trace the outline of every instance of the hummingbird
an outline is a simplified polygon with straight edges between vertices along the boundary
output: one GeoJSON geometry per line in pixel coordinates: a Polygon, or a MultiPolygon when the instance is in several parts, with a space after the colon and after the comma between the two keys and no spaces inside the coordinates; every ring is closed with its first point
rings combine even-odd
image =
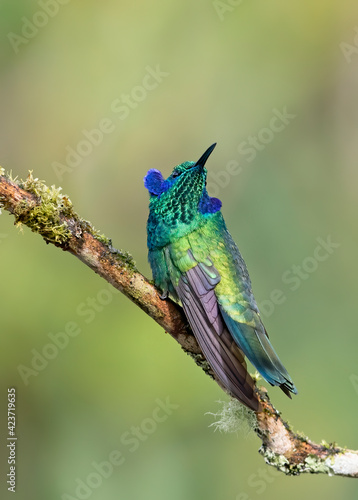
{"type": "Polygon", "coordinates": [[[280,387],[285,394],[291,398],[290,393],[297,394],[297,390],[290,376],[278,357],[270,342],[267,332],[262,322],[257,304],[254,297],[248,270],[239,250],[228,230],[221,212],[222,202],[217,198],[209,196],[206,187],[207,172],[205,164],[217,143],[213,143],[196,162],[187,161],[176,166],[166,180],[158,169],[150,169],[144,178],[144,184],[150,195],[147,229],[148,258],[156,287],[161,291],[163,300],[169,296],[182,305],[185,315],[203,353],[221,386],[232,396],[254,411],[261,411],[253,380],[247,370],[245,356],[269,384],[280,387]]]}

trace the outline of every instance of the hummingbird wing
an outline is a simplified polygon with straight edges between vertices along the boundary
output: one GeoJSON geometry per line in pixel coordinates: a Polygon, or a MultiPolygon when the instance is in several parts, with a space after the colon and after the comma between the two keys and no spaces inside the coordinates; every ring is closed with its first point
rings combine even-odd
{"type": "MultiPolygon", "coordinates": [[[[243,354],[233,340],[223,319],[214,290],[220,279],[220,274],[207,258],[205,263],[199,262],[182,274],[175,288],[177,294],[181,302],[190,325],[201,348],[207,360],[224,388],[246,405],[253,410],[258,411],[260,406],[254,390],[254,383],[247,370],[243,354]]],[[[189,249],[188,254],[189,260],[196,261],[189,249]]]]}
{"type": "MultiPolygon", "coordinates": [[[[233,366],[232,343],[237,345],[242,359],[242,352],[271,385],[279,386],[290,398],[290,392],[296,394],[297,390],[290,376],[278,357],[270,342],[266,331],[262,323],[257,305],[251,289],[251,283],[245,263],[238,249],[226,227],[222,217],[217,221],[213,221],[211,227],[204,227],[171,244],[165,253],[165,257],[172,285],[181,301],[186,315],[196,337],[211,366],[224,385],[233,393],[233,389],[228,387],[236,377],[238,384],[236,391],[237,398],[243,400],[238,390],[243,379],[237,379],[237,373],[243,373],[237,362],[233,366]]],[[[246,378],[249,385],[253,380],[246,378]]],[[[243,366],[241,358],[238,363],[243,366]]]]}
{"type": "MultiPolygon", "coordinates": [[[[220,305],[219,307],[224,321],[237,345],[266,380],[272,385],[280,386],[284,393],[290,397],[290,392],[296,394],[297,390],[290,376],[280,360],[269,340],[268,335],[260,317],[259,312],[251,287],[251,283],[245,263],[229,232],[225,229],[223,235],[225,248],[229,251],[227,255],[231,257],[225,262],[226,268],[220,269],[221,273],[232,277],[229,287],[227,282],[223,287],[217,288],[216,293],[220,305]]],[[[214,264],[217,258],[213,257],[214,264]]]]}

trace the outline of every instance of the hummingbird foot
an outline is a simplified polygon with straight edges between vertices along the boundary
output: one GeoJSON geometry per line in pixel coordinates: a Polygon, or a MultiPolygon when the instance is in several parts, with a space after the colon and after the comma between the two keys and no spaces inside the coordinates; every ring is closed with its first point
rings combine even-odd
{"type": "Polygon", "coordinates": [[[169,295],[169,291],[168,290],[164,290],[162,294],[160,296],[159,294],[159,298],[162,300],[166,300],[167,299],[169,295]]]}

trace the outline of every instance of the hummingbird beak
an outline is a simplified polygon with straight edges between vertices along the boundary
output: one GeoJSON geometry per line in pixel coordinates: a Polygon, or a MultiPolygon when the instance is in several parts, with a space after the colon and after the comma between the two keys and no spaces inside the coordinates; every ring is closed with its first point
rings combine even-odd
{"type": "Polygon", "coordinates": [[[207,160],[214,149],[216,145],[216,143],[215,143],[211,145],[200,158],[195,164],[194,167],[197,166],[199,166],[203,168],[207,160]]]}

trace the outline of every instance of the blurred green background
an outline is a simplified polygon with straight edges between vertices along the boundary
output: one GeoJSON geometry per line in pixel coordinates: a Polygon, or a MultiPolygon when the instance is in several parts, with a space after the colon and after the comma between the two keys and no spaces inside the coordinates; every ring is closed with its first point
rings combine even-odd
{"type": "MultiPolygon", "coordinates": [[[[197,159],[214,140],[219,143],[208,164],[211,193],[221,197],[226,221],[246,260],[262,315],[274,345],[298,387],[299,395],[291,401],[276,389],[269,389],[272,400],[295,427],[317,441],[324,440],[357,449],[358,388],[351,382],[357,379],[357,256],[358,54],[358,7],[356,1],[246,1],[198,2],[61,1],[0,1],[1,52],[1,103],[0,165],[23,178],[29,169],[49,184],[61,185],[78,212],[113,240],[113,245],[131,251],[142,273],[151,276],[146,254],[146,225],[148,199],[142,180],[148,168],[159,168],[167,176],[175,164],[197,159]],[[330,237],[338,246],[320,262],[312,258],[319,239],[330,237]],[[292,117],[281,131],[266,130],[276,112],[286,110],[292,117]],[[75,166],[63,168],[70,147],[84,152],[75,166]],[[308,270],[294,285],[281,277],[293,276],[293,265],[303,265],[308,270]],[[282,304],[272,307],[268,302],[274,289],[282,290],[282,304]],[[110,132],[95,135],[101,120],[111,120],[110,132]],[[250,136],[258,138],[255,154],[244,153],[250,136]],[[98,144],[85,146],[86,130],[98,144]],[[167,75],[148,77],[157,68],[167,75]],[[228,163],[235,166],[235,175],[227,173],[228,163]]],[[[248,499],[357,498],[357,483],[349,479],[323,476],[284,477],[267,468],[257,451],[261,442],[253,435],[216,433],[209,426],[215,418],[205,413],[218,411],[226,396],[154,322],[120,294],[110,294],[108,285],[73,257],[50,246],[26,228],[21,232],[13,226],[13,218],[3,211],[0,219],[1,385],[1,496],[6,492],[6,388],[17,388],[17,498],[166,499],[248,499]],[[32,356],[51,343],[50,337],[64,331],[68,322],[76,322],[82,330],[36,374],[22,380],[19,364],[31,368],[32,356]],[[93,462],[107,461],[113,449],[121,451],[124,462],[97,483],[93,462]],[[153,425],[152,415],[159,402],[167,399],[179,406],[162,422],[153,425]],[[130,446],[127,438],[135,426],[143,426],[145,434],[130,446]],[[97,302],[92,320],[80,314],[91,297],[97,302]],[[75,492],[80,480],[92,483],[92,489],[75,492]]]]}

